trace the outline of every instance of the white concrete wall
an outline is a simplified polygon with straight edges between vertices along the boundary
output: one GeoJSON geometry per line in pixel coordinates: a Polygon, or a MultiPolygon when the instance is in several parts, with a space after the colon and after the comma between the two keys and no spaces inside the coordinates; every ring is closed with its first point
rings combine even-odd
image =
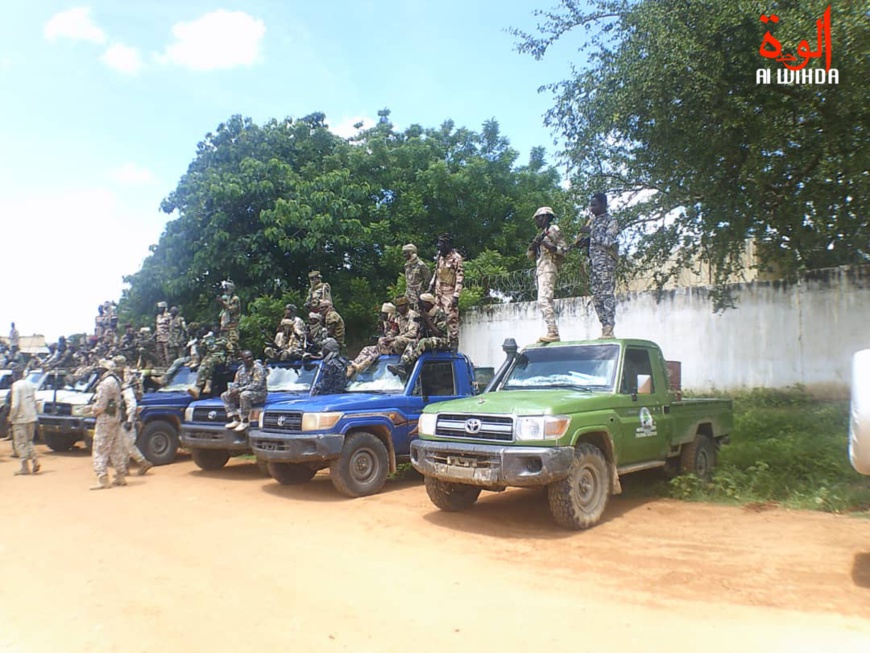
{"type": "MultiPolygon", "coordinates": [[[[870,348],[870,266],[825,269],[808,274],[795,283],[764,281],[733,285],[737,307],[715,315],[707,287],[680,288],[661,292],[632,292],[617,296],[616,337],[649,339],[660,344],[667,359],[682,361],[682,388],[700,392],[730,391],[757,387],[784,388],[798,383],[819,396],[848,397],[852,355],[858,350],[870,348]]],[[[461,349],[479,366],[499,366],[503,359],[501,344],[506,337],[514,337],[521,347],[536,340],[546,330],[535,302],[478,307],[463,314],[460,338],[461,349]]],[[[562,340],[597,338],[601,330],[589,297],[556,300],[556,311],[562,340]]]]}

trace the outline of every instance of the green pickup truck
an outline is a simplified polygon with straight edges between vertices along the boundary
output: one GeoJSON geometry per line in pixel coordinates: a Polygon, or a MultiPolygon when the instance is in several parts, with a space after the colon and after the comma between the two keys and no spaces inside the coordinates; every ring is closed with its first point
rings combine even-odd
{"type": "Polygon", "coordinates": [[[726,442],[734,419],[730,399],[683,399],[679,387],[679,363],[667,363],[659,347],[651,341],[630,339],[535,344],[519,352],[512,338],[503,344],[507,358],[483,394],[427,406],[418,423],[418,439],[411,443],[411,463],[423,475],[430,500],[441,510],[458,511],[472,506],[482,490],[501,491],[508,487],[547,486],[551,514],[558,524],[569,529],[586,529],[596,524],[603,515],[610,495],[621,493],[620,477],[631,472],[660,467],[674,474],[685,471],[708,479],[716,462],[718,446],[726,442]]]}

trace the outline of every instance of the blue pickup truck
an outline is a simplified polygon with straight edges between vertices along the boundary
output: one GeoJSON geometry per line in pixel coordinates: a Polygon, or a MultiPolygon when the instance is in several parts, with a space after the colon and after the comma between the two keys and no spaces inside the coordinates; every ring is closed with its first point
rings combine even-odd
{"type": "Polygon", "coordinates": [[[261,412],[258,428],[250,433],[249,439],[256,458],[267,462],[270,475],[282,484],[296,484],[310,481],[318,470],[328,467],[333,484],[339,492],[349,497],[367,496],[381,491],[388,474],[396,470],[398,464],[409,460],[411,440],[415,438],[417,421],[424,407],[431,403],[473,395],[476,389],[474,368],[469,359],[461,353],[439,352],[423,354],[405,383],[387,369],[387,365],[398,363],[398,356],[383,356],[367,370],[352,377],[345,393],[312,397],[273,404],[261,412]]]}
{"type": "MultiPolygon", "coordinates": [[[[227,417],[222,400],[218,397],[194,402],[187,407],[181,429],[181,443],[190,450],[195,464],[204,470],[214,470],[222,468],[232,456],[251,452],[247,434],[225,428],[227,417]]],[[[307,396],[317,377],[320,366],[319,359],[308,362],[290,362],[274,363],[268,367],[266,408],[276,403],[307,396]]],[[[252,424],[256,424],[263,407],[255,407],[250,417],[252,424]]],[[[266,470],[266,463],[260,463],[261,469],[266,470]]]]}

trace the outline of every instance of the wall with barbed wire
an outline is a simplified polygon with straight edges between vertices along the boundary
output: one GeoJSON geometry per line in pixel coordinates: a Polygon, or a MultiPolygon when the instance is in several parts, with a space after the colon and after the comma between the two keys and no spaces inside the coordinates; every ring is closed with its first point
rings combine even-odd
{"type": "MultiPolygon", "coordinates": [[[[735,391],[758,387],[785,388],[799,383],[818,396],[848,397],[851,359],[855,351],[870,348],[870,266],[849,266],[808,272],[796,281],[758,281],[730,286],[736,307],[719,312],[713,310],[713,288],[705,286],[617,294],[616,337],[649,339],[660,345],[667,359],[681,361],[683,389],[700,392],[735,391]]],[[[546,329],[535,301],[512,301],[505,303],[478,306],[462,314],[460,346],[478,366],[498,367],[505,358],[500,347],[506,337],[513,337],[521,347],[534,342],[546,329]]],[[[586,295],[555,300],[557,319],[563,340],[595,339],[600,335],[600,326],[590,298],[586,295]]],[[[500,275],[499,291],[516,296],[533,296],[534,274],[500,275]]],[[[560,284],[564,292],[585,286],[580,276],[576,285],[564,277],[560,284]]]]}

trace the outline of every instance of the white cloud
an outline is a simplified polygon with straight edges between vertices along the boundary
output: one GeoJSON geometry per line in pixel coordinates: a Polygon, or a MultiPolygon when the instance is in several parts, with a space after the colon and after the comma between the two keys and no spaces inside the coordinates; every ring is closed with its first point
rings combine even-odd
{"type": "Polygon", "coordinates": [[[367,117],[356,116],[354,117],[342,119],[339,123],[330,127],[331,132],[343,138],[349,138],[355,135],[361,130],[369,129],[375,125],[375,120],[367,117]],[[358,123],[363,123],[360,128],[355,127],[358,123]]]}
{"type": "Polygon", "coordinates": [[[154,174],[148,169],[140,166],[132,162],[126,162],[116,169],[110,170],[108,174],[111,179],[124,184],[135,185],[151,184],[154,180],[154,174]]]}
{"type": "Polygon", "coordinates": [[[221,9],[204,15],[191,22],[181,22],[174,25],[172,31],[175,41],[166,47],[164,53],[154,56],[159,63],[176,65],[196,71],[223,69],[252,65],[260,59],[260,45],[265,32],[265,26],[262,21],[240,11],[229,11],[221,9]]]}
{"type": "Polygon", "coordinates": [[[137,49],[119,43],[113,45],[106,49],[100,59],[107,66],[119,72],[126,74],[136,74],[141,70],[143,63],[139,53],[137,49]]]}
{"type": "Polygon", "coordinates": [[[56,14],[50,18],[44,27],[44,37],[51,42],[61,38],[85,41],[101,45],[106,42],[106,33],[90,19],[90,7],[77,7],[56,14]]]}

